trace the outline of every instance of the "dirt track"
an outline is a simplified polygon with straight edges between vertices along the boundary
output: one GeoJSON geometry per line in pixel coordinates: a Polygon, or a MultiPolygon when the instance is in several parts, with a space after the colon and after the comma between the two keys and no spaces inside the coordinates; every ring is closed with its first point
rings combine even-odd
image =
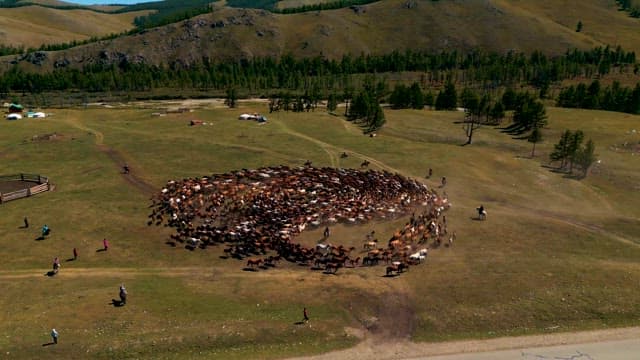
{"type": "MultiPolygon", "coordinates": [[[[625,328],[569,333],[562,333],[516,337],[508,337],[486,340],[471,340],[436,343],[415,343],[407,341],[387,342],[379,342],[373,338],[369,338],[352,348],[345,350],[327,353],[322,355],[298,358],[292,358],[291,360],[359,360],[372,359],[382,360],[395,359],[416,359],[427,358],[431,356],[455,354],[466,354],[511,349],[520,349],[568,344],[589,344],[610,341],[633,339],[640,337],[640,326],[631,328],[625,328]]],[[[566,359],[563,357],[552,357],[549,359],[566,359]]],[[[544,357],[537,357],[537,359],[544,359],[544,357]]],[[[482,357],[487,359],[492,357],[482,357]]],[[[512,359],[517,359],[522,357],[517,357],[512,359]]]]}

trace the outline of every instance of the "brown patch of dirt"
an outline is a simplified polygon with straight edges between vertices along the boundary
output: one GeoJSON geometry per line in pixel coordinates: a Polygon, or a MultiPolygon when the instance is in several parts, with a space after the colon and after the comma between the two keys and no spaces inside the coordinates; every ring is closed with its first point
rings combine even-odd
{"type": "Polygon", "coordinates": [[[0,181],[0,193],[7,193],[15,191],[27,189],[33,186],[37,185],[37,183],[28,181],[12,180],[14,181],[0,181]]]}

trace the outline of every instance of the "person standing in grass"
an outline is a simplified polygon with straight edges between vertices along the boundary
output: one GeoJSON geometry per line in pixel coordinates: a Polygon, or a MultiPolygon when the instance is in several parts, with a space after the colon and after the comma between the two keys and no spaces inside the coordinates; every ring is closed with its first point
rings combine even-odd
{"type": "Polygon", "coordinates": [[[109,243],[107,239],[105,237],[103,240],[103,247],[104,251],[107,251],[109,247],[109,243]]]}
{"type": "Polygon", "coordinates": [[[54,344],[57,344],[58,342],[58,333],[55,328],[53,328],[50,334],[52,338],[54,344]]]}
{"type": "Polygon", "coordinates": [[[29,223],[27,217],[25,216],[23,220],[24,224],[24,228],[28,228],[29,227],[29,223]]]}
{"type": "Polygon", "coordinates": [[[119,289],[119,295],[121,302],[122,305],[125,305],[127,300],[127,292],[124,286],[124,284],[122,284],[119,289]]]}

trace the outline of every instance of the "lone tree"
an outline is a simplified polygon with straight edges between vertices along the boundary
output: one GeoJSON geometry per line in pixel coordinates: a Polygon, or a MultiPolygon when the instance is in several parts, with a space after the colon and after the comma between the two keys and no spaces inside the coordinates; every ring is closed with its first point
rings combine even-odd
{"type": "Polygon", "coordinates": [[[578,150],[576,158],[576,162],[577,166],[581,169],[582,173],[582,177],[586,177],[591,166],[596,160],[595,149],[595,145],[593,141],[589,139],[586,145],[578,150]]]}
{"type": "Polygon", "coordinates": [[[225,104],[230,108],[235,108],[237,99],[237,92],[235,88],[231,87],[226,90],[226,95],[225,104]]]}
{"type": "Polygon", "coordinates": [[[534,127],[530,135],[528,136],[527,141],[533,143],[533,145],[531,155],[532,159],[535,155],[536,144],[542,140],[542,134],[540,129],[536,126],[537,127],[534,127]]]}

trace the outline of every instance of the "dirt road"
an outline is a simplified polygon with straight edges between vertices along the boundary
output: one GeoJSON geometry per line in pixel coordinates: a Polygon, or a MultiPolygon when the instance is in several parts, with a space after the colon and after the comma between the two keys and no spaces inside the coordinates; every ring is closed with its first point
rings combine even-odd
{"type": "Polygon", "coordinates": [[[640,351],[640,327],[569,333],[562,333],[516,337],[508,337],[485,340],[475,340],[434,343],[415,343],[406,341],[390,342],[380,342],[380,339],[374,341],[367,339],[356,346],[349,349],[327,353],[322,355],[300,358],[295,360],[354,360],[375,359],[379,360],[398,359],[449,360],[542,360],[550,359],[559,360],[619,360],[636,359],[640,351]]]}

